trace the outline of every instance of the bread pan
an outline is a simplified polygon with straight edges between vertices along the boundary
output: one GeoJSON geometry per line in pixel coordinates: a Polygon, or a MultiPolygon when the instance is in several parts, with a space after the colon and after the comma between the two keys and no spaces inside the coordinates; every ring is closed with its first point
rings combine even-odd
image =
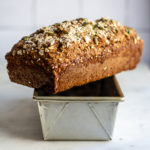
{"type": "Polygon", "coordinates": [[[67,91],[54,95],[50,95],[46,93],[40,89],[35,89],[33,99],[37,102],[41,123],[44,140],[111,140],[115,121],[118,104],[124,100],[124,97],[116,79],[114,76],[98,81],[82,86],[73,88],[67,91]]]}

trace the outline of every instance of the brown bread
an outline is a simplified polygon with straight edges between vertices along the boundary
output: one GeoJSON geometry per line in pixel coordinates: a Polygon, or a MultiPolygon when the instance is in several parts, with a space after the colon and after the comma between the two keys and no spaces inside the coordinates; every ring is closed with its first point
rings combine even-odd
{"type": "Polygon", "coordinates": [[[94,21],[90,21],[86,19],[81,18],[75,20],[58,23],[51,26],[41,28],[34,33],[29,36],[22,38],[12,49],[6,56],[8,63],[7,67],[9,76],[11,81],[28,86],[34,88],[45,88],[51,93],[57,93],[71,88],[75,86],[79,86],[87,83],[111,76],[122,71],[134,69],[140,60],[142,54],[143,46],[143,41],[136,33],[134,29],[121,25],[119,22],[104,18],[94,21]]]}

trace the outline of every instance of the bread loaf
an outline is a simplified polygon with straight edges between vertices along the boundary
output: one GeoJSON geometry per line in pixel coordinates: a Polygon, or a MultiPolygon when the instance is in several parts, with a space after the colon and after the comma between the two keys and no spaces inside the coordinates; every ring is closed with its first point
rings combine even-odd
{"type": "Polygon", "coordinates": [[[143,46],[143,41],[136,33],[134,29],[122,25],[118,22],[110,19],[102,18],[98,20],[94,21],[90,21],[85,18],[80,18],[75,20],[69,21],[65,21],[61,23],[57,23],[48,27],[44,27],[38,30],[34,33],[28,36],[24,37],[16,44],[15,44],[10,52],[6,54],[8,72],[11,81],[27,86],[34,88],[38,88],[45,87],[49,92],[54,94],[71,88],[75,86],[78,86],[104,78],[111,76],[122,71],[129,70],[135,68],[140,60],[142,54],[143,46]]]}

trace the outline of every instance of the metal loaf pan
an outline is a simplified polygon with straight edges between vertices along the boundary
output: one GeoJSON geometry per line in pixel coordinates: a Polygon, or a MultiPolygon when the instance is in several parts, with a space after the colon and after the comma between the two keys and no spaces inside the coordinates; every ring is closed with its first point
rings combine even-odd
{"type": "Polygon", "coordinates": [[[116,79],[114,76],[108,78],[85,85],[80,87],[76,87],[64,92],[54,95],[49,95],[44,92],[46,91],[35,89],[33,99],[37,102],[38,106],[42,129],[44,140],[111,140],[115,121],[116,114],[118,103],[124,100],[124,97],[116,79]]]}

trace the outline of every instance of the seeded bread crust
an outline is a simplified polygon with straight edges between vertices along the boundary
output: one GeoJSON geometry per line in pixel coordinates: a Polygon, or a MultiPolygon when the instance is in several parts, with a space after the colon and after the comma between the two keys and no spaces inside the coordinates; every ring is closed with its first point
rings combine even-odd
{"type": "Polygon", "coordinates": [[[134,29],[126,27],[121,25],[117,22],[109,19],[102,18],[99,20],[93,21],[89,21],[86,19],[78,19],[57,24],[48,27],[44,27],[29,36],[25,37],[18,42],[6,56],[8,63],[7,67],[9,76],[11,81],[28,86],[34,88],[43,88],[54,94],[71,88],[75,86],[78,86],[94,81],[111,76],[122,71],[134,69],[140,60],[142,54],[143,46],[143,42],[136,33],[134,29]]]}

